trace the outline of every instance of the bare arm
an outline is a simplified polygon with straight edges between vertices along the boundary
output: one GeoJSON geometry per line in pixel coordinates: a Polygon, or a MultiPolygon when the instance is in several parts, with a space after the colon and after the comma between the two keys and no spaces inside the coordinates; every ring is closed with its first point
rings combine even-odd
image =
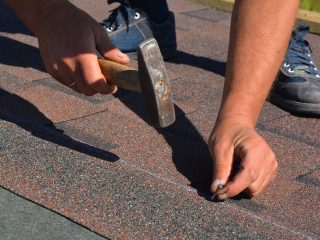
{"type": "Polygon", "coordinates": [[[116,91],[116,86],[108,84],[99,67],[96,54],[97,49],[105,58],[121,63],[127,63],[130,59],[114,47],[108,37],[106,32],[94,19],[84,12],[76,7],[68,1],[64,0],[6,0],[7,4],[11,6],[24,23],[33,31],[38,39],[41,56],[44,64],[48,72],[61,83],[77,91],[86,95],[92,95],[96,93],[102,93],[106,94],[116,91]]]}
{"type": "Polygon", "coordinates": [[[223,199],[234,196],[244,190],[252,196],[257,196],[276,175],[277,164],[274,154],[264,139],[257,134],[255,127],[260,111],[278,71],[285,53],[299,4],[298,0],[287,1],[283,0],[238,0],[235,4],[232,19],[229,50],[226,75],[223,98],[217,121],[209,140],[209,148],[215,162],[214,179],[211,190],[215,192],[219,183],[226,184],[225,188],[217,192],[219,198],[223,199]],[[238,160],[240,167],[235,175],[231,177],[232,165],[238,160]]]}

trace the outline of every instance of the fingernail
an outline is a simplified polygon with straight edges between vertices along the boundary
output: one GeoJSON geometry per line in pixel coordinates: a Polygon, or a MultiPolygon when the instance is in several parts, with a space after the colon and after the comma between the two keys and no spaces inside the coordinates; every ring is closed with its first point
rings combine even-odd
{"type": "Polygon", "coordinates": [[[118,90],[117,86],[115,86],[115,87],[111,94],[115,94],[118,90]]]}
{"type": "Polygon", "coordinates": [[[119,58],[125,58],[129,59],[129,57],[125,54],[120,51],[119,51],[117,55],[119,58]]]}
{"type": "Polygon", "coordinates": [[[224,186],[224,185],[220,179],[216,179],[214,180],[212,186],[213,184],[214,188],[216,188],[215,192],[218,191],[218,190],[223,188],[224,186]]]}
{"type": "Polygon", "coordinates": [[[216,187],[215,193],[213,193],[210,199],[210,200],[215,201],[217,200],[217,191],[218,191],[224,188],[224,184],[220,182],[222,181],[220,179],[216,179],[213,183],[213,186],[217,186],[216,187]]]}
{"type": "Polygon", "coordinates": [[[218,196],[216,192],[224,187],[224,185],[222,184],[218,184],[217,189],[218,190],[214,193],[212,195],[210,198],[211,201],[216,201],[217,199],[220,200],[220,199],[216,197],[218,196]]]}
{"type": "Polygon", "coordinates": [[[218,196],[216,193],[213,193],[210,198],[211,201],[219,201],[218,196]]]}
{"type": "Polygon", "coordinates": [[[225,194],[218,195],[217,198],[221,201],[227,199],[229,197],[227,193],[223,193],[225,194]]]}

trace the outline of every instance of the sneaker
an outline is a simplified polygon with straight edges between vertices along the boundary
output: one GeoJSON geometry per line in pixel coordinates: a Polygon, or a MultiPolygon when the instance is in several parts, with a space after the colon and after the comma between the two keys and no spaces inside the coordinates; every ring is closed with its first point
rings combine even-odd
{"type": "Polygon", "coordinates": [[[139,9],[134,9],[130,7],[130,3],[126,0],[108,0],[108,4],[111,4],[115,2],[119,2],[120,6],[113,10],[111,15],[106,19],[101,22],[101,24],[106,30],[113,44],[132,59],[136,59],[137,55],[136,51],[139,44],[145,40],[154,37],[157,41],[164,59],[170,58],[174,56],[177,50],[175,26],[175,21],[174,14],[170,11],[169,17],[162,23],[158,24],[151,21],[143,11],[139,9]]]}
{"type": "Polygon", "coordinates": [[[290,41],[289,46],[277,78],[269,97],[270,101],[281,108],[292,113],[306,115],[320,115],[320,73],[312,59],[311,52],[308,41],[304,39],[309,30],[309,27],[305,25],[299,25],[292,34],[290,41]]]}

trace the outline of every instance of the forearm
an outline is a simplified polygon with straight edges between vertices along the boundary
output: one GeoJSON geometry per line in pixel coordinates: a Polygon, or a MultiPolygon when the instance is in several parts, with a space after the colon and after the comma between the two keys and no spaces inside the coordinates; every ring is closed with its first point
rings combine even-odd
{"type": "Polygon", "coordinates": [[[5,1],[16,13],[28,28],[34,32],[36,32],[36,31],[38,24],[45,20],[45,18],[46,14],[50,13],[53,9],[61,7],[63,5],[70,4],[68,1],[64,0],[5,0],[5,1]]]}
{"type": "Polygon", "coordinates": [[[245,123],[253,126],[255,125],[261,109],[273,82],[285,53],[299,4],[299,0],[291,0],[290,4],[285,0],[271,0],[267,1],[263,0],[236,0],[232,19],[229,50],[223,98],[218,118],[218,122],[230,117],[233,118],[236,116],[244,119],[245,123]]]}

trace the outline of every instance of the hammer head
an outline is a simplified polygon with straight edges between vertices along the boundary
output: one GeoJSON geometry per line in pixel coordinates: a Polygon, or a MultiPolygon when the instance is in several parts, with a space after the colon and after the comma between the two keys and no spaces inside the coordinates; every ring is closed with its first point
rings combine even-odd
{"type": "Polygon", "coordinates": [[[172,94],[167,73],[160,50],[156,41],[153,37],[141,43],[137,49],[138,59],[139,77],[140,81],[141,91],[145,99],[151,122],[151,124],[157,127],[163,128],[169,126],[176,120],[174,106],[172,99],[172,94]]]}

